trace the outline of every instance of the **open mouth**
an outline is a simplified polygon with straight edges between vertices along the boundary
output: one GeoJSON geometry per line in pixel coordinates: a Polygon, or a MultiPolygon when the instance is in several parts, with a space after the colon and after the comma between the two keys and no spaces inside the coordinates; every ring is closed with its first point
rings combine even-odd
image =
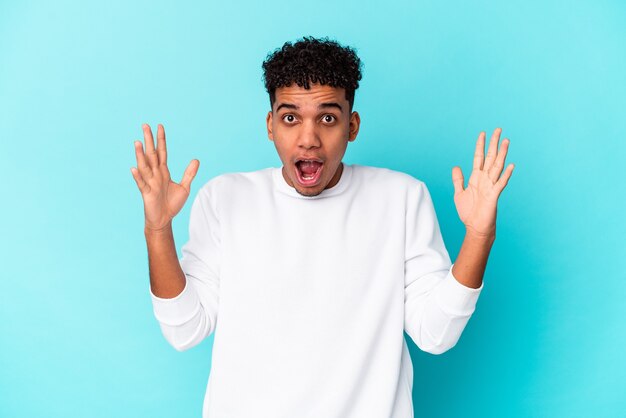
{"type": "Polygon", "coordinates": [[[321,177],[321,173],[323,168],[323,163],[319,161],[309,160],[302,160],[296,162],[296,175],[299,183],[303,186],[308,187],[316,185],[319,181],[321,177]]]}

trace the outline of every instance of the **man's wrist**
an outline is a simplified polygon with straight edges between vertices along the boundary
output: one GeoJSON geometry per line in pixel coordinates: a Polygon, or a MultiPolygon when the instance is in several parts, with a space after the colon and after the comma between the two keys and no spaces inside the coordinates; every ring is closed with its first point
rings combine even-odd
{"type": "Polygon", "coordinates": [[[465,238],[477,243],[487,244],[490,245],[494,243],[496,236],[495,227],[492,231],[484,233],[485,232],[479,232],[470,227],[466,227],[466,231],[465,238]]]}
{"type": "Polygon", "coordinates": [[[151,227],[147,225],[144,226],[144,233],[146,237],[155,237],[155,238],[163,236],[170,236],[173,234],[172,229],[172,223],[171,221],[162,227],[156,228],[151,227]]]}

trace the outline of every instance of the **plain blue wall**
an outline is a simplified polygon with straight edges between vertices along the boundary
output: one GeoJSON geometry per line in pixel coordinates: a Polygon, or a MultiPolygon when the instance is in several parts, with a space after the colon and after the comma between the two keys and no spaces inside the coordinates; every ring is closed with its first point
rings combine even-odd
{"type": "MultiPolygon", "coordinates": [[[[281,164],[267,136],[263,119],[270,105],[261,80],[261,63],[269,51],[304,35],[329,36],[356,48],[364,63],[364,76],[354,104],[363,121],[358,140],[350,144],[344,162],[399,169],[425,181],[431,191],[450,256],[455,259],[464,233],[452,200],[451,167],[459,163],[468,178],[477,134],[501,126],[511,142],[508,160],[517,166],[499,202],[497,239],[486,271],[485,288],[476,311],[457,347],[440,357],[422,353],[410,342],[415,368],[414,400],[417,417],[626,417],[626,312],[624,160],[626,156],[626,4],[620,1],[466,1],[298,2],[59,2],[0,1],[0,171],[2,182],[0,213],[0,417],[199,417],[210,366],[213,337],[188,352],[178,353],[162,337],[150,305],[142,201],[129,170],[134,164],[133,140],[141,138],[141,123],[166,125],[171,173],[177,181],[191,158],[202,161],[191,195],[207,180],[223,172],[250,171],[281,164]]],[[[189,201],[174,223],[178,249],[187,239],[189,201]]]]}

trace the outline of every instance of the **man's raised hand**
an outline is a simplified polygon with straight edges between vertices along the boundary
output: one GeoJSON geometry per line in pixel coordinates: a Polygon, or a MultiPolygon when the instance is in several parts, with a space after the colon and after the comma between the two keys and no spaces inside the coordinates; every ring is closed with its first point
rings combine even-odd
{"type": "Polygon", "coordinates": [[[152,132],[149,124],[142,125],[146,147],[145,153],[141,141],[136,140],[134,144],[137,163],[137,167],[132,167],[131,172],[141,193],[144,202],[145,228],[156,231],[161,230],[171,225],[171,221],[183,206],[189,195],[191,183],[197,172],[199,165],[199,160],[193,159],[185,170],[181,183],[175,183],[171,179],[167,164],[167,153],[164,127],[159,123],[157,133],[157,145],[155,149],[152,132]]]}
{"type": "Polygon", "coordinates": [[[465,225],[468,232],[481,236],[495,236],[496,214],[497,200],[512,174],[514,164],[509,164],[503,174],[502,173],[509,144],[509,140],[505,137],[498,151],[498,145],[501,129],[496,127],[490,141],[486,157],[484,156],[485,132],[480,133],[477,141],[474,155],[473,168],[467,188],[464,188],[464,178],[460,167],[456,166],[452,168],[452,176],[454,187],[454,200],[460,219],[465,225]]]}

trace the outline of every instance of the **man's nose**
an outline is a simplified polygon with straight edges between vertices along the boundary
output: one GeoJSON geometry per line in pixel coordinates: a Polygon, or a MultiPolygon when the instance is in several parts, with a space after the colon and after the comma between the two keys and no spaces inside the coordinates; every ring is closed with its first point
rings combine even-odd
{"type": "Polygon", "coordinates": [[[314,122],[308,121],[303,123],[298,140],[298,146],[306,149],[313,148],[321,146],[321,142],[318,130],[314,122]]]}

